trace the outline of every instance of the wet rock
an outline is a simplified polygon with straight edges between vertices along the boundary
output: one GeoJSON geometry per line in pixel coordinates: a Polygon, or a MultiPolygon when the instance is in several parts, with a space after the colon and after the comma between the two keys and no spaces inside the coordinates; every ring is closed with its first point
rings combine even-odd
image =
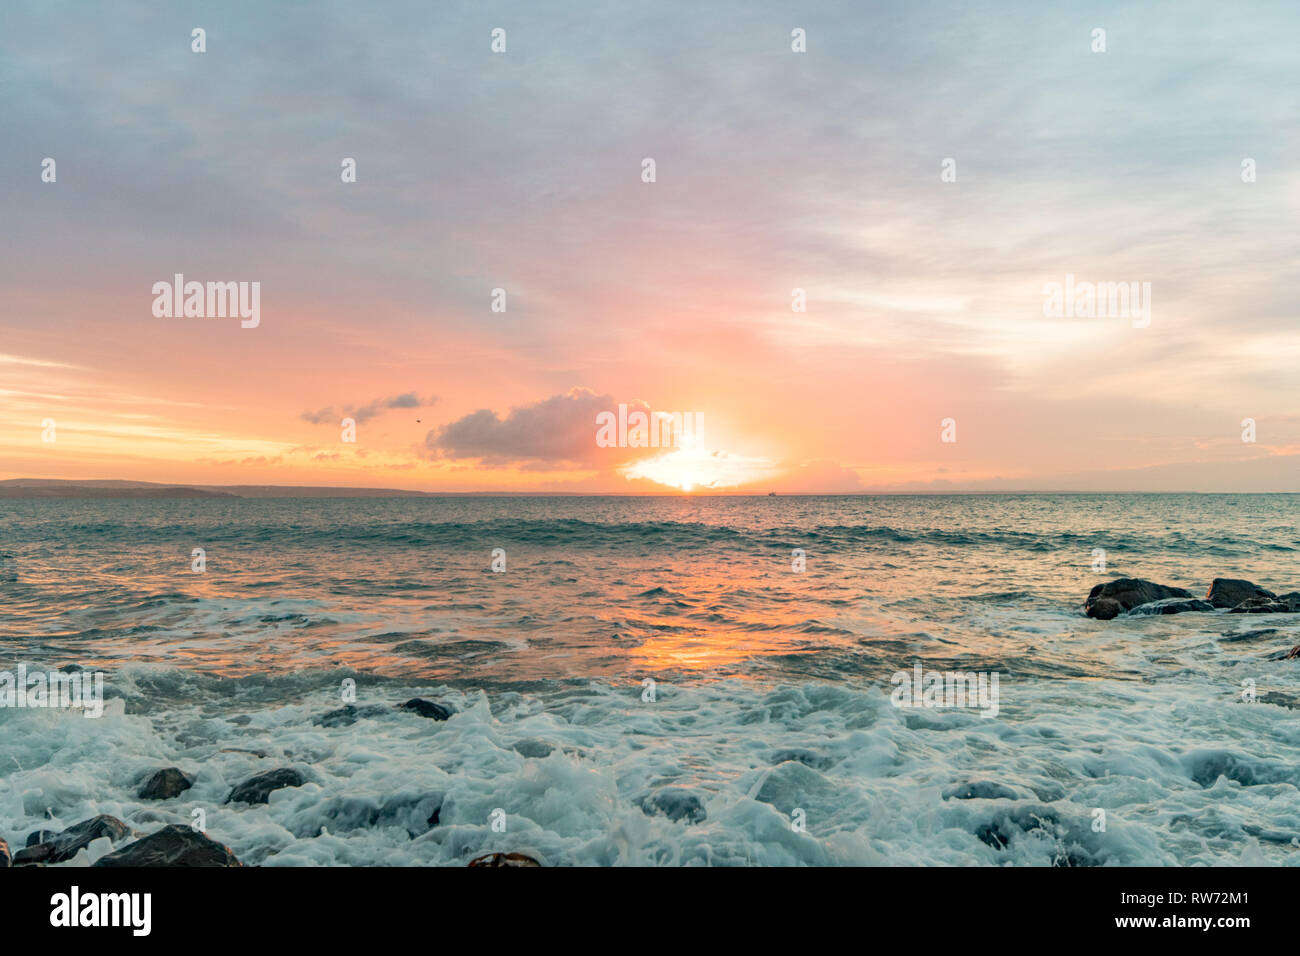
{"type": "Polygon", "coordinates": [[[789,748],[774,752],[770,760],[774,765],[793,760],[817,770],[825,770],[830,768],[835,762],[832,758],[818,754],[814,751],[802,748],[789,748]]]}
{"type": "Polygon", "coordinates": [[[411,791],[392,795],[381,800],[372,796],[334,796],[308,806],[293,809],[284,824],[297,837],[307,839],[319,837],[327,830],[332,834],[400,827],[412,838],[425,833],[439,821],[444,797],[439,793],[411,791]]]}
{"type": "Polygon", "coordinates": [[[1300,612],[1300,592],[1292,592],[1287,594],[1269,597],[1263,596],[1249,598],[1232,608],[1230,613],[1293,613],[1300,612]]]}
{"type": "Polygon", "coordinates": [[[1242,755],[1226,750],[1198,750],[1184,755],[1181,760],[1190,778],[1203,788],[1207,789],[1214,785],[1220,776],[1247,787],[1266,784],[1287,783],[1295,786],[1296,776],[1293,768],[1279,761],[1242,755]]]}
{"type": "Polygon", "coordinates": [[[242,802],[260,804],[267,803],[271,792],[288,787],[301,787],[306,781],[298,771],[291,768],[282,768],[259,774],[234,787],[223,803],[242,802]]]}
{"type": "Polygon", "coordinates": [[[942,795],[943,799],[1006,799],[1015,800],[1021,796],[1014,790],[1001,784],[990,781],[973,781],[944,789],[942,795]]]}
{"type": "Polygon", "coordinates": [[[1084,611],[1087,616],[1102,620],[1108,620],[1141,605],[1173,598],[1193,598],[1192,594],[1184,589],[1171,587],[1140,579],[1123,578],[1097,585],[1092,588],[1084,606],[1084,611]]]}
{"type": "Polygon", "coordinates": [[[652,793],[643,798],[640,804],[642,811],[648,815],[663,815],[675,822],[684,821],[690,824],[701,822],[706,819],[707,814],[700,797],[691,791],[680,788],[663,788],[652,793]]]}
{"type": "Polygon", "coordinates": [[[1260,629],[1253,629],[1241,632],[1225,632],[1221,638],[1221,642],[1226,643],[1232,643],[1244,641],[1251,641],[1274,635],[1278,633],[1278,629],[1274,628],[1264,628],[1260,629]]]}
{"type": "Polygon", "coordinates": [[[0,868],[9,868],[12,864],[12,855],[6,841],[0,838],[0,868]]]}
{"type": "Polygon", "coordinates": [[[237,867],[242,865],[233,852],[227,847],[196,831],[191,826],[172,824],[101,858],[94,863],[94,867],[237,867]]]}
{"type": "Polygon", "coordinates": [[[1300,659],[1300,645],[1297,645],[1286,652],[1284,659],[1300,659]]]}
{"type": "Polygon", "coordinates": [[[223,748],[218,752],[223,753],[242,753],[251,755],[260,758],[264,758],[268,756],[267,752],[255,749],[235,748],[223,748]]]}
{"type": "Polygon", "coordinates": [[[376,717],[388,713],[387,708],[379,705],[374,705],[363,707],[349,704],[339,709],[331,711],[313,718],[312,723],[317,726],[330,728],[351,725],[359,719],[376,717]]]}
{"type": "Polygon", "coordinates": [[[1190,599],[1172,598],[1138,606],[1127,613],[1133,616],[1145,616],[1175,614],[1192,611],[1197,612],[1207,612],[1215,610],[1214,605],[1206,601],[1194,598],[1190,599]]]}
{"type": "Polygon", "coordinates": [[[1300,698],[1274,691],[1262,693],[1257,699],[1259,703],[1270,704],[1284,707],[1290,709],[1300,709],[1300,698]]]}
{"type": "Polygon", "coordinates": [[[526,739],[515,742],[512,746],[514,750],[526,758],[544,758],[556,749],[550,744],[540,740],[532,739],[526,739]]]}
{"type": "Polygon", "coordinates": [[[399,709],[413,711],[423,717],[439,721],[447,720],[453,715],[454,711],[440,704],[420,698],[414,698],[399,705],[399,709]]]}
{"type": "Polygon", "coordinates": [[[540,867],[541,863],[529,856],[515,852],[503,853],[497,852],[475,858],[468,863],[468,867],[540,867]]]}
{"type": "Polygon", "coordinates": [[[171,767],[157,771],[144,783],[138,793],[139,799],[163,800],[175,797],[192,787],[192,780],[177,768],[171,767]]]}
{"type": "Polygon", "coordinates": [[[1247,580],[1237,579],[1214,578],[1204,598],[1217,608],[1231,608],[1249,599],[1260,597],[1271,598],[1275,597],[1274,593],[1247,580]]]}
{"type": "Polygon", "coordinates": [[[996,813],[993,817],[975,828],[975,835],[984,843],[998,850],[1004,850],[1016,838],[1037,832],[1053,839],[1057,837],[1061,821],[1059,816],[1053,809],[1043,806],[1025,806],[996,813]]]}
{"type": "Polygon", "coordinates": [[[73,858],[81,850],[97,839],[106,837],[115,842],[126,836],[130,831],[128,826],[121,820],[110,815],[99,815],[72,826],[49,839],[27,847],[13,855],[13,866],[60,863],[73,858]]]}
{"type": "Polygon", "coordinates": [[[1295,845],[1300,843],[1300,835],[1290,832],[1267,829],[1251,824],[1242,824],[1242,831],[1248,835],[1255,837],[1261,841],[1286,845],[1295,845]]]}
{"type": "Polygon", "coordinates": [[[24,846],[29,847],[50,841],[58,835],[58,831],[41,830],[31,832],[26,839],[24,846]]]}

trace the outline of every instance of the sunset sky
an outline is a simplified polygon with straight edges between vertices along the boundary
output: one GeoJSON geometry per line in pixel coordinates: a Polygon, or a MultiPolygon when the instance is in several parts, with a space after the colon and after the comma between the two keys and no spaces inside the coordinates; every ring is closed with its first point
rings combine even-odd
{"type": "Polygon", "coordinates": [[[1300,131],[1294,42],[1300,17],[1294,4],[1109,4],[411,2],[401,17],[357,3],[4,4],[0,12],[0,478],[110,478],[210,484],[356,485],[427,490],[576,492],[1070,490],[1300,491],[1300,131]],[[179,272],[188,280],[261,282],[261,325],[244,329],[237,318],[155,318],[151,288],[179,272]],[[595,414],[622,404],[703,416],[699,443],[679,450],[598,447],[595,414]],[[1113,317],[1045,317],[1043,287],[1073,274],[1079,281],[1151,283],[1150,327],[1113,317]],[[343,158],[356,158],[357,183],[340,181],[343,158]],[[807,53],[791,51],[792,29],[806,29],[807,53]],[[357,421],[357,442],[341,441],[342,418],[357,421]],[[206,29],[206,53],[191,52],[193,28],[206,29]],[[791,311],[794,288],[806,289],[807,312],[791,311]],[[1091,51],[1093,29],[1106,29],[1106,52],[1091,51]],[[506,289],[507,311],[492,312],[493,289],[506,289]],[[945,418],[955,419],[957,442],[940,441],[945,418]],[[496,27],[506,30],[506,52],[489,49],[496,27]],[[44,158],[56,160],[56,182],[41,181],[44,158]],[[645,157],[656,160],[656,182],[641,181],[645,157]],[[956,182],[940,180],[947,157],[956,160],[956,182]],[[1244,418],[1255,420],[1257,441],[1242,441],[1244,418]]]}

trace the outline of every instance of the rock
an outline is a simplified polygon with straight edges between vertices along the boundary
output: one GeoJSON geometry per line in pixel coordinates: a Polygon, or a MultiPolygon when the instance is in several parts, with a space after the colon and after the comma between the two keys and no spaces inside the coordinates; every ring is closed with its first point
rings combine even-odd
{"type": "Polygon", "coordinates": [[[177,768],[171,767],[157,771],[144,783],[138,793],[140,799],[166,800],[175,797],[192,787],[192,780],[177,768]]]}
{"type": "Polygon", "coordinates": [[[809,767],[819,770],[829,769],[835,762],[832,758],[818,754],[814,751],[802,748],[790,748],[774,752],[770,759],[774,765],[792,760],[797,761],[809,767]]]}
{"type": "Polygon", "coordinates": [[[943,799],[1006,799],[1015,800],[1020,798],[1019,794],[1010,788],[998,783],[990,781],[974,781],[967,783],[953,786],[943,791],[942,795],[943,799]]]}
{"type": "Polygon", "coordinates": [[[306,781],[297,770],[290,768],[281,768],[259,774],[234,787],[224,803],[240,802],[263,804],[268,802],[270,793],[281,788],[294,787],[301,787],[306,781]]]}
{"type": "Polygon", "coordinates": [[[1241,632],[1225,632],[1222,636],[1221,643],[1231,643],[1257,640],[1277,634],[1278,628],[1263,628],[1261,629],[1253,629],[1241,632]]]}
{"type": "Polygon", "coordinates": [[[646,796],[641,802],[641,809],[648,815],[663,815],[675,822],[684,820],[688,823],[698,823],[706,819],[707,814],[699,796],[685,789],[672,787],[659,790],[646,796]]]}
{"type": "Polygon", "coordinates": [[[1260,695],[1257,699],[1258,703],[1270,704],[1283,707],[1290,709],[1300,709],[1300,698],[1274,691],[1270,691],[1260,695]]]}
{"type": "Polygon", "coordinates": [[[489,854],[473,859],[468,863],[468,867],[540,867],[541,863],[529,856],[516,852],[504,853],[497,852],[489,854]]]}
{"type": "Polygon", "coordinates": [[[237,867],[242,865],[233,852],[227,847],[196,831],[191,826],[172,824],[101,858],[92,865],[96,867],[237,867]]]}
{"type": "Polygon", "coordinates": [[[535,739],[524,739],[516,742],[512,745],[512,749],[526,758],[543,758],[549,755],[555,748],[547,742],[535,739]]]}
{"type": "Polygon", "coordinates": [[[420,698],[414,698],[399,705],[399,709],[413,711],[424,717],[439,721],[448,720],[455,712],[442,705],[420,698]]]}
{"type": "Polygon", "coordinates": [[[1133,616],[1146,616],[1176,614],[1190,611],[1207,612],[1215,610],[1214,605],[1206,601],[1198,599],[1190,599],[1173,598],[1137,606],[1127,613],[1133,616]]]}
{"type": "Polygon", "coordinates": [[[1300,645],[1297,645],[1289,650],[1283,659],[1296,659],[1300,658],[1300,645]]]}
{"type": "Polygon", "coordinates": [[[1293,613],[1300,612],[1300,592],[1292,592],[1287,594],[1270,597],[1261,596],[1249,598],[1232,608],[1230,613],[1293,613]]]}
{"type": "Polygon", "coordinates": [[[1249,581],[1237,579],[1214,578],[1204,598],[1217,608],[1232,608],[1249,599],[1259,597],[1271,598],[1276,596],[1271,591],[1261,588],[1249,581]]]}
{"type": "Polygon", "coordinates": [[[13,857],[13,866],[60,863],[70,859],[96,839],[105,838],[115,842],[130,833],[129,827],[121,820],[110,815],[99,815],[77,824],[46,840],[18,851],[13,857]]]}
{"type": "Polygon", "coordinates": [[[0,838],[0,868],[9,868],[12,864],[12,855],[6,841],[0,838]]]}
{"type": "Polygon", "coordinates": [[[42,843],[48,842],[58,835],[57,831],[40,830],[31,832],[26,839],[24,846],[29,847],[42,843]]]}
{"type": "Polygon", "coordinates": [[[313,718],[313,725],[331,728],[351,725],[359,719],[379,716],[388,712],[387,708],[377,705],[362,707],[349,704],[339,709],[331,711],[313,718]]]}
{"type": "Polygon", "coordinates": [[[1184,589],[1171,587],[1140,579],[1124,578],[1093,586],[1084,605],[1084,611],[1087,616],[1103,620],[1108,620],[1141,605],[1172,598],[1193,598],[1192,594],[1184,589]]]}

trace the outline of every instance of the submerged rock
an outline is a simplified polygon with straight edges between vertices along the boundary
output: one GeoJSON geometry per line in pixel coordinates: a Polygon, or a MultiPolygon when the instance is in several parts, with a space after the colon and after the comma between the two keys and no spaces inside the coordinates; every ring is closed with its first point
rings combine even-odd
{"type": "Polygon", "coordinates": [[[1209,612],[1215,610],[1214,605],[1206,601],[1198,599],[1190,599],[1172,598],[1138,606],[1127,613],[1133,616],[1146,616],[1176,614],[1192,611],[1197,612],[1209,612]]]}
{"type": "Polygon", "coordinates": [[[420,698],[414,698],[399,705],[399,709],[413,711],[423,717],[439,721],[447,720],[453,715],[454,711],[440,704],[420,698]]]}
{"type": "Polygon", "coordinates": [[[503,853],[497,852],[475,858],[468,863],[468,867],[540,867],[541,863],[529,856],[515,852],[503,853]]]}
{"type": "Polygon", "coordinates": [[[1287,594],[1268,597],[1262,596],[1249,598],[1232,608],[1230,613],[1293,613],[1300,612],[1300,592],[1291,592],[1287,594]]]}
{"type": "Polygon", "coordinates": [[[171,767],[157,771],[144,783],[138,793],[140,799],[166,800],[175,797],[192,787],[192,780],[177,768],[171,767]]]}
{"type": "Polygon", "coordinates": [[[1173,598],[1193,598],[1192,594],[1184,589],[1167,586],[1140,579],[1124,578],[1093,586],[1084,605],[1084,611],[1087,616],[1102,620],[1108,620],[1141,605],[1173,598]]]}
{"type": "Polygon", "coordinates": [[[121,820],[110,815],[99,815],[72,826],[47,840],[29,846],[14,854],[12,863],[16,866],[59,863],[73,858],[81,850],[97,839],[106,837],[115,842],[130,833],[129,827],[121,820]]]}
{"type": "Polygon", "coordinates": [[[793,760],[817,770],[827,770],[836,762],[833,758],[818,754],[811,750],[803,748],[789,748],[774,752],[770,759],[772,764],[777,765],[784,762],[793,760]]]}
{"type": "Polygon", "coordinates": [[[554,751],[553,745],[537,739],[524,739],[515,742],[512,747],[516,752],[526,758],[544,758],[554,751]]]}
{"type": "Polygon", "coordinates": [[[690,824],[705,821],[707,813],[699,796],[691,791],[680,788],[669,787],[658,790],[644,797],[640,804],[642,811],[648,815],[662,815],[675,822],[684,821],[690,824]]]}
{"type": "Polygon", "coordinates": [[[242,865],[230,849],[188,826],[173,824],[165,827],[101,858],[92,865],[96,867],[237,867],[242,865]]]}
{"type": "Polygon", "coordinates": [[[259,774],[234,787],[224,803],[240,802],[263,804],[268,802],[270,793],[276,790],[289,787],[301,787],[306,781],[297,770],[290,768],[281,768],[259,774]]]}
{"type": "Polygon", "coordinates": [[[379,716],[388,712],[387,708],[377,705],[362,707],[349,704],[340,708],[315,717],[311,722],[315,725],[329,728],[351,725],[359,719],[379,716]]]}
{"type": "Polygon", "coordinates": [[[953,786],[946,789],[942,792],[943,799],[1006,799],[1015,800],[1020,798],[1019,794],[1014,790],[1004,785],[990,781],[972,781],[967,783],[953,786]]]}
{"type": "Polygon", "coordinates": [[[1258,586],[1248,580],[1238,579],[1214,578],[1204,598],[1217,608],[1232,608],[1249,599],[1260,597],[1271,598],[1275,597],[1274,593],[1258,586]]]}

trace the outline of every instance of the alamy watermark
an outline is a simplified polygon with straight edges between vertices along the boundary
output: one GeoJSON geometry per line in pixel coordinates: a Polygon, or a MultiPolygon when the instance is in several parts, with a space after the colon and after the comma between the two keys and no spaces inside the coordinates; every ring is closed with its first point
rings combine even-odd
{"type": "Polygon", "coordinates": [[[681,447],[690,441],[699,439],[702,434],[702,412],[654,412],[635,409],[629,412],[627,404],[620,402],[617,413],[605,410],[596,415],[596,443],[598,447],[666,448],[681,447]]]}
{"type": "Polygon", "coordinates": [[[891,683],[898,685],[892,693],[891,701],[895,707],[958,708],[979,708],[981,717],[996,717],[999,711],[999,672],[962,672],[924,671],[920,662],[916,662],[912,671],[898,671],[891,677],[891,683]]]}
{"type": "Polygon", "coordinates": [[[0,708],[36,709],[81,708],[86,719],[102,717],[104,711],[103,696],[104,676],[102,672],[43,673],[39,672],[29,674],[25,665],[19,664],[16,672],[0,671],[0,708]]]}
{"type": "Polygon", "coordinates": [[[1049,318],[1132,318],[1132,328],[1145,328],[1151,325],[1151,282],[1076,282],[1074,274],[1066,274],[1064,284],[1053,281],[1044,286],[1043,315],[1049,318]]]}
{"type": "Polygon", "coordinates": [[[260,323],[260,281],[201,282],[184,280],[183,274],[174,274],[173,282],[161,281],[154,283],[151,291],[155,297],[152,308],[153,316],[160,318],[215,318],[240,317],[242,328],[256,328],[260,323]]]}

